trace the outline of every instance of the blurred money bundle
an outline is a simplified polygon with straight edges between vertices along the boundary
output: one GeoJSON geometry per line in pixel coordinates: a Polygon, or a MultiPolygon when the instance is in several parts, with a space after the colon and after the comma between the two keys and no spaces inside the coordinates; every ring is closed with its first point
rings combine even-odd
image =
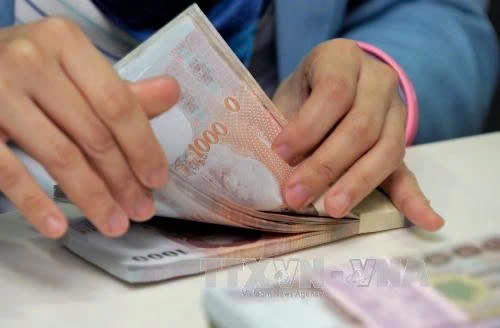
{"type": "Polygon", "coordinates": [[[362,262],[352,261],[350,265],[311,274],[308,287],[296,280],[268,287],[233,289],[207,288],[203,304],[212,326],[219,328],[240,327],[252,328],[269,327],[307,327],[311,328],[342,327],[405,327],[412,328],[475,327],[487,328],[500,327],[500,235],[486,238],[429,253],[387,260],[383,259],[368,259],[362,262]]]}
{"type": "MultiPolygon", "coordinates": [[[[193,5],[114,66],[123,79],[135,81],[165,74],[175,77],[181,86],[181,98],[177,105],[152,121],[153,130],[169,158],[169,184],[154,194],[158,216],[235,227],[231,228],[212,228],[202,224],[179,222],[170,218],[163,228],[135,224],[125,237],[115,240],[105,239],[83,218],[73,221],[64,243],[72,251],[117,277],[132,282],[146,282],[201,272],[200,259],[216,257],[269,257],[359,234],[402,227],[405,223],[403,216],[382,193],[376,191],[351,212],[348,219],[333,219],[324,212],[322,197],[303,212],[292,214],[281,197],[282,186],[295,169],[281,159],[271,148],[272,142],[288,121],[272,103],[197,6],[193,5]],[[200,238],[210,242],[198,242],[200,238]],[[227,241],[219,244],[220,239],[227,241]]],[[[56,193],[58,199],[64,201],[64,195],[56,193]]]]}

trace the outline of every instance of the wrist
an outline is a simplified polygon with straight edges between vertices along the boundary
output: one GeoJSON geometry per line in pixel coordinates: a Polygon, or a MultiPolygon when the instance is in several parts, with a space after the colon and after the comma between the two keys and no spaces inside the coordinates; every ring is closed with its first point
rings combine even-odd
{"type": "Polygon", "coordinates": [[[357,45],[364,51],[376,57],[390,66],[397,72],[400,82],[400,89],[402,90],[403,100],[405,102],[407,109],[407,118],[405,132],[405,141],[407,146],[411,145],[415,138],[417,132],[418,126],[419,108],[415,90],[413,85],[408,76],[402,68],[393,58],[383,51],[374,46],[364,42],[357,42],[357,45]]]}

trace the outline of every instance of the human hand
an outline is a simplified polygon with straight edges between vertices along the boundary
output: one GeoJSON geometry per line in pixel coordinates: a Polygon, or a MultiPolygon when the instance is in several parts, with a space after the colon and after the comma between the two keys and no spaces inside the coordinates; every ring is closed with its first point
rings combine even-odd
{"type": "MultiPolygon", "coordinates": [[[[290,121],[273,143],[273,149],[288,163],[298,167],[284,188],[284,197],[290,208],[301,209],[308,205],[326,191],[325,208],[332,217],[343,217],[372,191],[404,166],[406,108],[399,95],[399,81],[397,73],[389,66],[364,52],[353,40],[338,39],[323,43],[314,49],[295,72],[278,88],[273,100],[290,121]]],[[[390,181],[399,185],[413,186],[406,199],[413,199],[410,205],[400,199],[405,192],[401,190],[391,195],[393,201],[409,219],[427,229],[436,230],[443,220],[431,209],[415,181],[408,178],[410,172],[406,170],[390,181]],[[420,207],[427,204],[424,211],[429,219],[420,219],[415,216],[416,207],[420,207]]]]}
{"type": "Polygon", "coordinates": [[[65,233],[67,225],[64,215],[44,192],[6,145],[5,140],[11,140],[42,164],[58,183],[67,195],[102,233],[108,236],[119,236],[128,230],[129,218],[140,221],[148,219],[154,214],[154,205],[150,190],[165,185],[167,178],[167,159],[154,135],[148,119],[169,108],[177,101],[180,90],[175,80],[163,77],[131,85],[122,80],[75,24],[63,18],[47,18],[39,22],[0,30],[0,189],[26,217],[33,226],[48,237],[57,238],[65,233]]]}

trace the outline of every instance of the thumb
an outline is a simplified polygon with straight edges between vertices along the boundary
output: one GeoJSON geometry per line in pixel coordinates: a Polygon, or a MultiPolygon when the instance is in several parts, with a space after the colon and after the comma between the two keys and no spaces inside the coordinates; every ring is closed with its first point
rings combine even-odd
{"type": "Polygon", "coordinates": [[[176,80],[171,77],[164,76],[140,81],[130,84],[131,89],[145,110],[148,117],[153,118],[159,115],[172,107],[178,100],[180,96],[180,88],[176,80]]]}

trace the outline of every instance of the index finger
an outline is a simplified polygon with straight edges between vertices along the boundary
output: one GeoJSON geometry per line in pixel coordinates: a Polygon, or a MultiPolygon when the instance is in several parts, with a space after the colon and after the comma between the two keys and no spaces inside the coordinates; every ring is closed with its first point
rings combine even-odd
{"type": "Polygon", "coordinates": [[[111,66],[98,52],[90,42],[84,36],[81,32],[75,31],[75,39],[79,42],[72,42],[72,53],[68,52],[63,49],[61,56],[62,65],[69,77],[86,98],[96,115],[111,132],[119,145],[134,173],[145,186],[152,188],[159,188],[166,183],[168,171],[167,167],[168,163],[162,148],[155,137],[146,112],[126,82],[121,79],[111,66]]]}
{"type": "MultiPolygon", "coordinates": [[[[291,119],[283,130],[275,139],[273,143],[273,148],[280,156],[284,160],[290,164],[295,165],[314,150],[332,130],[353,105],[356,97],[356,89],[360,72],[359,47],[346,47],[343,42],[332,41],[316,48],[302,64],[297,72],[293,75],[294,83],[311,89],[309,96],[295,116],[291,119]]],[[[288,94],[287,97],[296,97],[296,94],[288,94]]],[[[285,112],[291,111],[287,108],[280,109],[285,112]]]]}

